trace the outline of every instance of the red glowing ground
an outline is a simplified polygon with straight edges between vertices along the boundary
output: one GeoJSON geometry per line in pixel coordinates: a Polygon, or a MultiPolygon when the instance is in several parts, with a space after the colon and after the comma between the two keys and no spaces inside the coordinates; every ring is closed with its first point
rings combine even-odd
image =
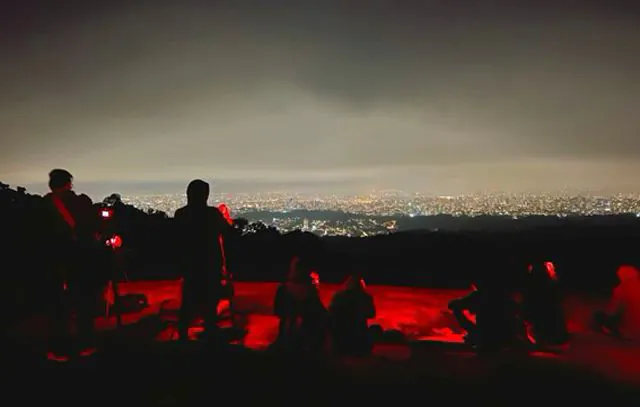
{"type": "MultiPolygon", "coordinates": [[[[401,331],[411,340],[426,340],[444,342],[462,342],[462,335],[447,307],[448,301],[466,293],[462,291],[406,288],[383,286],[369,286],[368,291],[376,298],[377,316],[371,323],[379,324],[385,329],[395,329],[401,331]]],[[[602,335],[588,332],[587,321],[597,304],[589,304],[573,299],[565,303],[570,330],[574,335],[570,347],[560,354],[540,353],[539,357],[552,357],[561,362],[583,365],[617,378],[640,381],[640,344],[621,343],[602,335]]],[[[235,307],[238,314],[243,316],[248,332],[243,344],[254,349],[264,349],[276,338],[278,320],[272,315],[272,303],[277,285],[272,283],[236,283],[235,307]]],[[[123,324],[130,324],[145,316],[158,314],[162,302],[170,318],[180,303],[180,283],[176,281],[136,282],[120,284],[121,293],[143,293],[147,295],[150,307],[141,313],[123,316],[123,324]]],[[[409,359],[415,346],[378,346],[374,352],[379,356],[396,359],[409,359]]],[[[320,288],[322,299],[327,305],[338,286],[323,284],[320,288]]],[[[115,327],[115,318],[99,318],[96,323],[99,329],[111,329],[115,327]]],[[[157,336],[157,340],[171,340],[175,329],[167,328],[157,336]]],[[[221,304],[222,309],[229,304],[221,304]]]]}
{"type": "MultiPolygon", "coordinates": [[[[381,325],[385,330],[392,329],[400,330],[411,339],[434,339],[451,342],[462,342],[462,336],[450,314],[446,311],[448,301],[465,293],[461,291],[446,291],[378,286],[368,287],[370,293],[376,298],[377,316],[371,323],[381,325]]],[[[251,348],[258,349],[267,347],[276,338],[278,321],[272,314],[272,302],[278,285],[271,283],[236,283],[235,308],[239,314],[247,315],[249,331],[244,344],[251,348]]],[[[145,313],[156,313],[160,303],[167,301],[165,308],[176,309],[180,301],[179,282],[135,282],[121,285],[121,293],[145,292],[152,307],[145,313]]],[[[320,291],[323,302],[328,305],[338,286],[332,285],[321,285],[320,291]]],[[[225,308],[229,305],[225,301],[220,308],[225,308]]]]}
{"type": "MultiPolygon", "coordinates": [[[[462,343],[462,335],[454,319],[447,309],[447,305],[450,300],[466,293],[465,291],[425,289],[382,286],[369,286],[368,291],[376,298],[377,316],[371,323],[380,324],[383,328],[400,330],[410,339],[462,343]]],[[[640,344],[621,344],[602,335],[589,333],[587,328],[590,315],[599,304],[587,304],[576,299],[568,300],[565,306],[569,322],[569,328],[575,337],[570,348],[560,356],[540,353],[540,357],[554,357],[575,363],[583,364],[609,374],[627,379],[640,380],[640,344]]],[[[277,320],[272,314],[272,303],[277,285],[272,283],[236,283],[236,309],[248,318],[248,334],[244,342],[245,346],[256,349],[266,348],[275,338],[277,331],[277,320]]],[[[179,300],[179,282],[137,282],[123,285],[122,292],[143,292],[148,295],[151,306],[145,313],[156,313],[161,302],[169,299],[168,308],[178,308],[179,300]]],[[[410,357],[409,347],[381,347],[376,348],[376,354],[397,359],[410,357]]],[[[327,305],[338,286],[322,284],[320,288],[322,299],[327,305]]],[[[159,340],[165,340],[171,337],[170,331],[159,335],[159,340]]],[[[130,316],[133,320],[138,316],[130,316]]]]}

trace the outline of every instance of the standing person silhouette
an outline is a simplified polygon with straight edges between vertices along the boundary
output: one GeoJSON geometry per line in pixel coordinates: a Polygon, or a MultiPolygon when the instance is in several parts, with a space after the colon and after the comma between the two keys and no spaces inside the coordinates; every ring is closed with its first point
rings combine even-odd
{"type": "Polygon", "coordinates": [[[98,229],[98,217],[91,200],[86,194],[77,195],[73,190],[73,176],[69,171],[62,169],[54,169],[49,174],[49,185],[51,192],[44,197],[45,219],[46,252],[54,273],[55,304],[51,307],[53,327],[52,332],[52,341],[49,354],[49,359],[64,360],[76,355],[85,356],[94,352],[94,313],[100,285],[99,277],[93,267],[95,250],[97,246],[96,233],[98,229]],[[77,341],[73,341],[71,333],[72,316],[76,314],[77,341]]]}
{"type": "Polygon", "coordinates": [[[187,205],[177,210],[175,214],[175,220],[177,228],[178,250],[178,261],[183,279],[182,294],[182,302],[180,310],[178,332],[181,340],[188,340],[188,329],[194,318],[200,315],[204,320],[205,334],[211,339],[215,339],[218,331],[217,320],[217,307],[222,295],[223,288],[222,284],[224,264],[224,250],[221,245],[226,241],[225,237],[230,233],[231,227],[222,214],[217,208],[209,206],[207,202],[210,194],[210,187],[207,182],[200,180],[194,180],[187,186],[187,205]]]}

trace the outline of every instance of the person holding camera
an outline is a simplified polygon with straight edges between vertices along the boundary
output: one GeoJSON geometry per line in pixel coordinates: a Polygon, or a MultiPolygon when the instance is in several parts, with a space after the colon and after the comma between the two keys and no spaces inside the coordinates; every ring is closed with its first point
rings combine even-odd
{"type": "Polygon", "coordinates": [[[84,194],[78,195],[73,190],[73,176],[69,171],[62,169],[54,169],[49,174],[49,185],[51,192],[44,196],[46,250],[46,256],[53,272],[51,280],[54,285],[54,303],[51,307],[52,330],[49,358],[62,361],[74,356],[86,356],[94,353],[94,314],[97,295],[99,288],[93,268],[95,250],[97,243],[98,217],[94,210],[91,198],[84,194]],[[72,316],[76,315],[77,338],[71,335],[72,316]]]}

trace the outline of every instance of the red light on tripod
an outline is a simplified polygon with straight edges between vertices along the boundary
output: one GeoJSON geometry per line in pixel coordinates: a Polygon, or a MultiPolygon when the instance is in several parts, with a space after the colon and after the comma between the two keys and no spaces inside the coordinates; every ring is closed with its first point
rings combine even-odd
{"type": "Polygon", "coordinates": [[[101,212],[101,216],[103,219],[107,219],[112,217],[112,211],[109,209],[103,209],[101,212]]]}
{"type": "Polygon", "coordinates": [[[120,248],[122,245],[122,240],[120,236],[119,235],[115,235],[106,241],[106,245],[111,247],[115,249],[118,248],[120,248]]]}
{"type": "Polygon", "coordinates": [[[551,279],[555,280],[556,278],[557,280],[557,276],[554,263],[549,261],[548,261],[544,263],[547,273],[551,279]]]}
{"type": "Polygon", "coordinates": [[[317,286],[320,284],[320,278],[318,273],[314,271],[311,271],[310,276],[311,279],[313,284],[317,286]]]}

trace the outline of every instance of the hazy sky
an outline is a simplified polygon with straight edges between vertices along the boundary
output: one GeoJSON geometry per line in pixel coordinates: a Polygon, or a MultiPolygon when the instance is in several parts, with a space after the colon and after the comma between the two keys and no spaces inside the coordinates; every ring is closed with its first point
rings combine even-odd
{"type": "Polygon", "coordinates": [[[181,183],[195,177],[217,180],[227,191],[277,189],[358,192],[374,188],[393,188],[442,194],[487,190],[516,191],[552,190],[566,187],[640,192],[640,13],[633,1],[455,1],[290,1],[137,1],[73,2],[83,6],[38,6],[38,2],[25,0],[0,13],[0,180],[15,185],[43,181],[52,167],[65,167],[75,174],[78,186],[91,186],[159,185],[158,181],[181,183]]]}

